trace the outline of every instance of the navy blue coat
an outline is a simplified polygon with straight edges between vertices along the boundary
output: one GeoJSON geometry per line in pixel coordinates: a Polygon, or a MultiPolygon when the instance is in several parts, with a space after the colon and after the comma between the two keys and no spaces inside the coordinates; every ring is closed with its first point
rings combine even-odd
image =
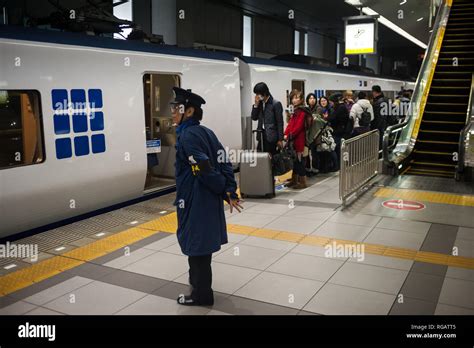
{"type": "Polygon", "coordinates": [[[227,197],[226,192],[230,192],[234,198],[238,197],[235,192],[237,187],[231,163],[224,159],[225,150],[214,133],[194,120],[188,120],[184,128],[178,132],[175,169],[176,173],[176,202],[178,222],[177,237],[183,254],[190,256],[208,255],[220,250],[221,245],[228,242],[223,200],[227,197]],[[212,167],[205,171],[199,170],[197,164],[207,159],[212,167]]]}

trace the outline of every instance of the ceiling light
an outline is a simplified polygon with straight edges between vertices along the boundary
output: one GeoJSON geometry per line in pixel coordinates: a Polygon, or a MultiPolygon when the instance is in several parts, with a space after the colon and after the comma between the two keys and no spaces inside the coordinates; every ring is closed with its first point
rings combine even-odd
{"type": "Polygon", "coordinates": [[[425,17],[420,17],[422,18],[417,19],[418,22],[423,20],[424,18],[425,17]]]}
{"type": "Polygon", "coordinates": [[[369,15],[377,15],[379,16],[378,21],[395,32],[419,46],[424,49],[427,49],[427,45],[410,34],[389,20],[370,8],[366,7],[365,6],[362,10],[364,14],[369,15]]]}
{"type": "Polygon", "coordinates": [[[359,7],[363,6],[362,2],[360,1],[362,0],[345,0],[346,3],[353,6],[358,7],[359,7]]]}

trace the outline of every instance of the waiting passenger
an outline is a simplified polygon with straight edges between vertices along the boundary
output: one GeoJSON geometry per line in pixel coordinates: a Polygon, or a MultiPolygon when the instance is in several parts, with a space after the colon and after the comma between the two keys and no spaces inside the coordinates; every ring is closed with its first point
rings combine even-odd
{"type": "Polygon", "coordinates": [[[329,116],[328,120],[331,126],[334,131],[333,136],[336,143],[336,148],[335,150],[337,158],[337,162],[335,165],[336,169],[339,170],[340,158],[340,152],[342,139],[349,139],[352,132],[352,123],[349,117],[349,113],[343,102],[343,98],[341,93],[337,93],[332,95],[329,99],[334,103],[334,112],[329,116]]]}
{"type": "Polygon", "coordinates": [[[383,135],[387,127],[387,118],[389,110],[388,101],[385,97],[379,85],[375,85],[372,87],[374,119],[371,123],[371,130],[375,130],[375,129],[379,130],[379,150],[382,146],[383,135]]]}
{"type": "Polygon", "coordinates": [[[305,157],[307,158],[306,163],[306,172],[308,176],[314,175],[319,172],[318,167],[318,154],[317,150],[318,140],[320,141],[320,133],[322,129],[326,124],[322,116],[317,113],[318,107],[317,102],[317,98],[314,93],[309,93],[306,98],[306,102],[308,109],[310,113],[306,117],[305,124],[306,132],[305,157]]]}
{"type": "Polygon", "coordinates": [[[290,99],[294,109],[290,120],[285,130],[285,137],[294,148],[296,155],[295,161],[293,167],[293,175],[288,187],[293,187],[296,189],[302,189],[307,187],[306,180],[306,172],[303,155],[305,144],[305,118],[308,111],[304,106],[304,96],[302,92],[295,89],[290,94],[290,99]]]}
{"type": "Polygon", "coordinates": [[[332,106],[330,104],[329,100],[326,96],[322,96],[319,101],[319,105],[317,109],[317,114],[321,115],[322,116],[324,120],[327,120],[329,117],[331,113],[332,115],[333,110],[332,106]]]}
{"type": "Polygon", "coordinates": [[[221,249],[221,245],[228,242],[223,200],[228,201],[231,213],[234,207],[240,213],[241,206],[236,191],[237,187],[231,163],[220,158],[224,148],[211,130],[201,125],[202,113],[201,105],[206,102],[198,95],[174,86],[175,99],[171,104],[171,110],[173,121],[177,126],[176,131],[177,136],[175,172],[176,178],[176,200],[178,225],[177,234],[178,241],[183,253],[188,256],[189,270],[189,280],[192,290],[190,296],[179,295],[178,303],[184,305],[213,305],[212,274],[211,266],[212,254],[221,249]]]}
{"type": "Polygon", "coordinates": [[[343,99],[344,103],[349,113],[351,110],[353,105],[355,104],[352,90],[346,90],[343,95],[343,99]]]}
{"type": "Polygon", "coordinates": [[[253,90],[255,94],[255,102],[252,109],[251,116],[252,120],[258,121],[257,130],[262,131],[263,143],[262,143],[261,139],[257,139],[258,143],[257,147],[258,151],[268,152],[273,156],[277,151],[277,147],[281,149],[282,147],[284,122],[283,119],[283,108],[281,103],[273,98],[268,87],[263,81],[255,85],[253,90]]]}
{"type": "Polygon", "coordinates": [[[367,93],[362,91],[358,93],[358,101],[355,103],[350,112],[350,117],[354,125],[352,136],[357,136],[370,131],[370,125],[374,118],[374,114],[372,106],[367,98],[367,93]]]}

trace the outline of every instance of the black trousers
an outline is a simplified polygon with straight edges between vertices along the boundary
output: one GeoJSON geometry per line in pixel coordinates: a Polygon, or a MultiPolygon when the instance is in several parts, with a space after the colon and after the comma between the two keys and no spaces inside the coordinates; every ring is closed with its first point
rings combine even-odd
{"type": "Polygon", "coordinates": [[[211,265],[212,255],[205,255],[201,256],[188,256],[189,272],[189,280],[192,287],[191,298],[196,301],[206,303],[213,302],[213,291],[211,287],[212,281],[212,272],[211,265]]]}
{"type": "Polygon", "coordinates": [[[267,139],[266,135],[264,131],[261,132],[263,133],[256,133],[257,141],[257,151],[260,152],[267,152],[271,154],[272,156],[276,154],[277,152],[277,142],[268,142],[267,139]]]}

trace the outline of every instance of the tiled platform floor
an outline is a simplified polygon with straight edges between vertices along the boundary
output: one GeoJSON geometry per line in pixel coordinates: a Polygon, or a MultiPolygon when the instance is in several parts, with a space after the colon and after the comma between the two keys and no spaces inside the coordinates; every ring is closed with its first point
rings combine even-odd
{"type": "MultiPolygon", "coordinates": [[[[38,283],[0,298],[0,315],[11,314],[140,314],[144,315],[189,314],[205,315],[244,314],[323,314],[372,314],[389,315],[412,314],[474,314],[474,270],[365,253],[363,260],[347,257],[327,257],[323,247],[242,234],[229,233],[229,243],[213,256],[213,286],[216,296],[214,307],[184,307],[175,303],[178,295],[188,292],[187,259],[181,252],[174,234],[159,232],[130,246],[93,260],[38,283]]],[[[240,214],[226,212],[227,222],[232,224],[411,249],[449,255],[455,247],[461,256],[473,258],[474,229],[473,207],[430,204],[417,215],[413,212],[392,211],[381,206],[383,199],[372,196],[375,188],[350,207],[341,212],[338,194],[338,178],[334,176],[318,176],[313,186],[303,191],[283,190],[272,200],[249,199],[244,203],[245,211],[240,214]],[[449,210],[449,223],[440,224],[438,211],[449,210]]]]}

